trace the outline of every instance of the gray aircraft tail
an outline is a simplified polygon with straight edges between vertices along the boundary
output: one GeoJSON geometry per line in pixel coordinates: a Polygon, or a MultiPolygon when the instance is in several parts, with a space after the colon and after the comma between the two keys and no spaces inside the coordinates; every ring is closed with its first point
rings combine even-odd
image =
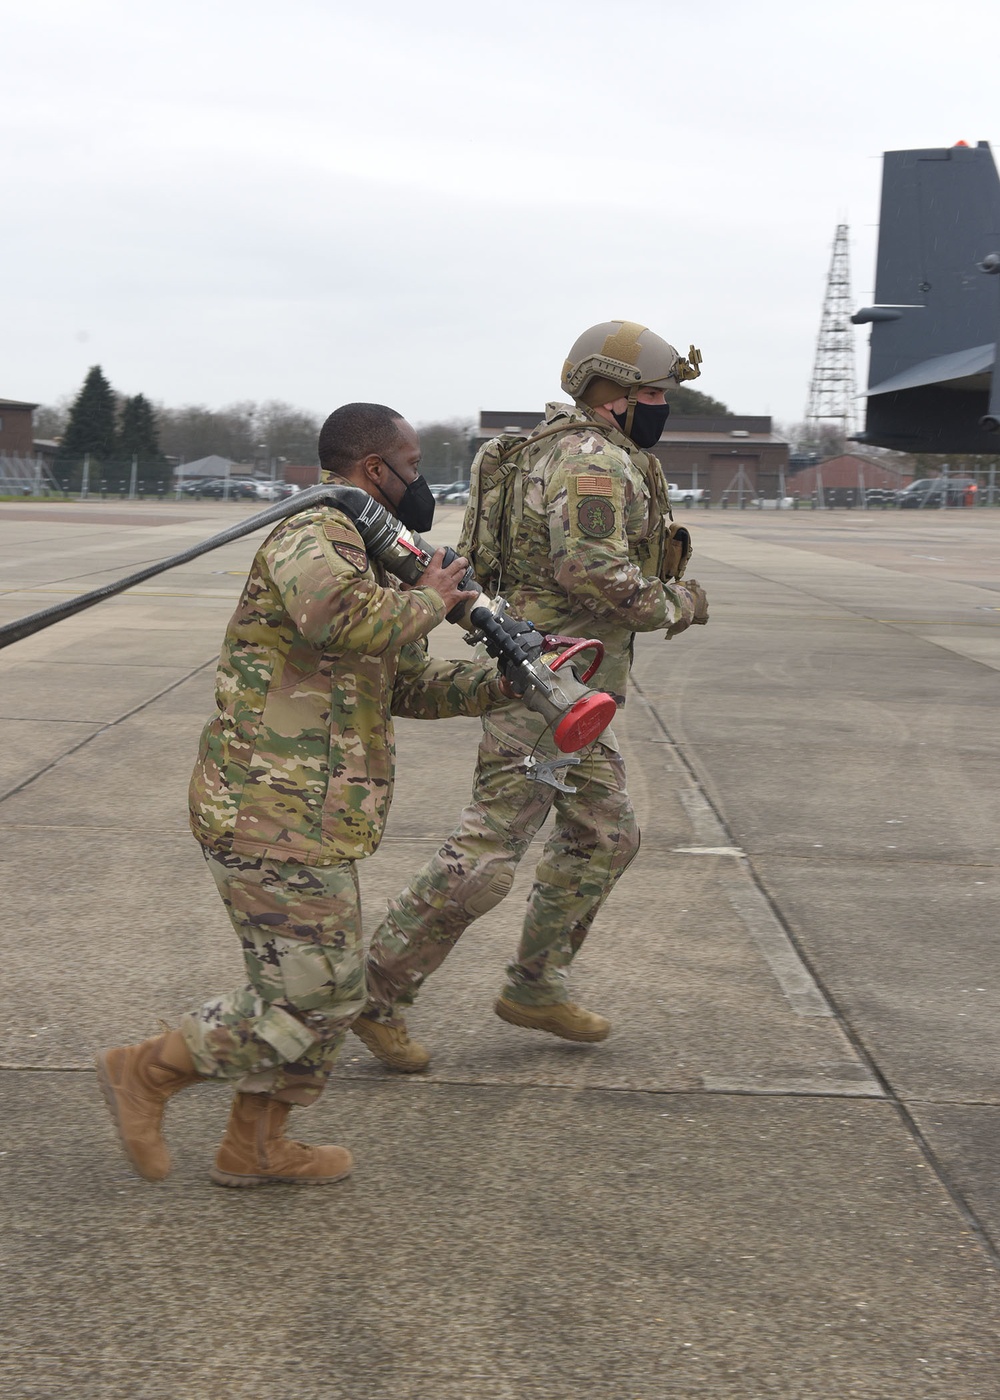
{"type": "Polygon", "coordinates": [[[1000,453],[1000,375],[994,373],[1000,329],[1000,181],[988,142],[974,146],[885,152],[874,305],[858,311],[851,320],[871,326],[866,425],[857,441],[908,451],[950,453],[1000,453]]]}

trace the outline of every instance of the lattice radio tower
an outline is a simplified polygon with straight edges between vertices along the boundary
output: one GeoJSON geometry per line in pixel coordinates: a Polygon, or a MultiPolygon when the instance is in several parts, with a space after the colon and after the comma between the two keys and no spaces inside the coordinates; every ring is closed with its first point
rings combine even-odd
{"type": "Polygon", "coordinates": [[[850,278],[848,224],[839,224],[836,228],[813,370],[805,418],[814,440],[819,441],[821,428],[827,423],[835,425],[845,439],[853,433],[857,425],[854,333],[850,318],[853,311],[850,278]]]}

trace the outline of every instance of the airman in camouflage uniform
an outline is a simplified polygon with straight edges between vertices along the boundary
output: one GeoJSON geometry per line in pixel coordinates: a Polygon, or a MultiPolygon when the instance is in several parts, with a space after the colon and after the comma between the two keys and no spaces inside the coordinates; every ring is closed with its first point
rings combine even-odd
{"type": "MultiPolygon", "coordinates": [[[[177,1029],[142,1044],[103,1052],[98,1061],[101,1084],[131,1161],[148,1180],[166,1176],[170,1161],[160,1131],[164,1103],[178,1089],[205,1077],[238,1080],[233,1112],[212,1175],[219,1184],[244,1186],[273,1181],[333,1181],[349,1173],[352,1159],[343,1147],[307,1147],[282,1136],[290,1105],[311,1103],[320,1096],[348,1027],[365,1005],[364,966],[356,863],[378,847],[391,800],[394,770],[392,713],[421,718],[482,714],[508,695],[492,663],[431,661],[424,638],[467,593],[460,589],[465,560],[444,567],[440,551],[415,589],[392,587],[345,513],[323,506],[303,511],[277,526],[258,551],[224,641],[217,674],[217,712],[204,729],[190,790],[191,821],[243,948],[249,985],[193,1010],[177,1029]]],[[[420,444],[411,426],[387,407],[350,404],[329,417],[320,436],[320,460],[327,480],[360,486],[415,528],[426,529],[429,492],[417,471],[420,444]]]]}
{"type": "MultiPolygon", "coordinates": [[[[528,778],[525,759],[553,758],[557,753],[543,721],[521,705],[494,710],[485,720],[471,802],[448,841],[390,905],[370,947],[367,969],[370,1004],[353,1028],[385,1063],[402,1070],[422,1070],[430,1060],[427,1050],[409,1040],[403,1015],[428,975],[438,968],[469,923],[498,904],[511,888],[517,863],[552,809],[556,819],[535,874],[520,942],[495,1009],[505,1021],[579,1041],[602,1041],[611,1029],[608,1020],[568,1001],[568,971],[604,901],[638,850],[640,834],[626,788],[624,766],[613,731],[607,730],[581,764],[566,771],[570,793],[528,778]]],[[[611,322],[584,332],[569,354],[562,381],[577,403],[549,405],[545,421],[518,451],[524,494],[500,588],[516,612],[544,631],[595,637],[605,644],[604,660],[591,682],[624,704],[634,633],[667,629],[668,636],[707,618],[706,596],[695,581],[678,583],[664,565],[668,541],[668,513],[660,464],[645,449],[658,441],[666,416],[664,389],[697,372],[697,351],[688,362],[664,341],[636,323],[611,322]]],[[[465,535],[476,528],[467,513],[465,535]]]]}

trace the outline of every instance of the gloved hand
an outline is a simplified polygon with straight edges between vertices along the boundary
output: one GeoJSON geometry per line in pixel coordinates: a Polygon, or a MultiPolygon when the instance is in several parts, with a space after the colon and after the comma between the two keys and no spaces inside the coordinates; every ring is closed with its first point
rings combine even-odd
{"type": "Polygon", "coordinates": [[[688,595],[682,602],[682,617],[666,630],[666,639],[671,639],[692,625],[706,625],[709,618],[708,600],[704,589],[693,579],[685,579],[682,583],[672,584],[673,592],[688,595]]]}
{"type": "Polygon", "coordinates": [[[482,618],[473,617],[473,621],[482,628],[484,645],[489,655],[497,658],[497,667],[501,680],[501,691],[513,698],[524,694],[529,683],[521,668],[523,662],[537,660],[543,645],[543,635],[530,623],[508,616],[499,619],[491,618],[484,607],[482,618]]]}
{"type": "MultiPolygon", "coordinates": [[[[506,657],[502,655],[497,659],[497,668],[501,678],[501,689],[510,691],[513,697],[519,697],[524,694],[528,684],[516,657],[506,657]]],[[[536,661],[541,652],[543,643],[543,636],[529,624],[513,623],[508,619],[519,644],[518,651],[521,657],[529,661],[536,661]]]]}

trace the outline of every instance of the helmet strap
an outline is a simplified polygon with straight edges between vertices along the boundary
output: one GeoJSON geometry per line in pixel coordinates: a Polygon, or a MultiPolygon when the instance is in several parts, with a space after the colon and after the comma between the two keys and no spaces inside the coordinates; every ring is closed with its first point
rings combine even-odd
{"type": "Polygon", "coordinates": [[[637,402],[637,389],[633,387],[629,389],[627,397],[627,408],[625,422],[622,432],[627,438],[631,438],[631,431],[633,424],[635,409],[637,402]]]}

